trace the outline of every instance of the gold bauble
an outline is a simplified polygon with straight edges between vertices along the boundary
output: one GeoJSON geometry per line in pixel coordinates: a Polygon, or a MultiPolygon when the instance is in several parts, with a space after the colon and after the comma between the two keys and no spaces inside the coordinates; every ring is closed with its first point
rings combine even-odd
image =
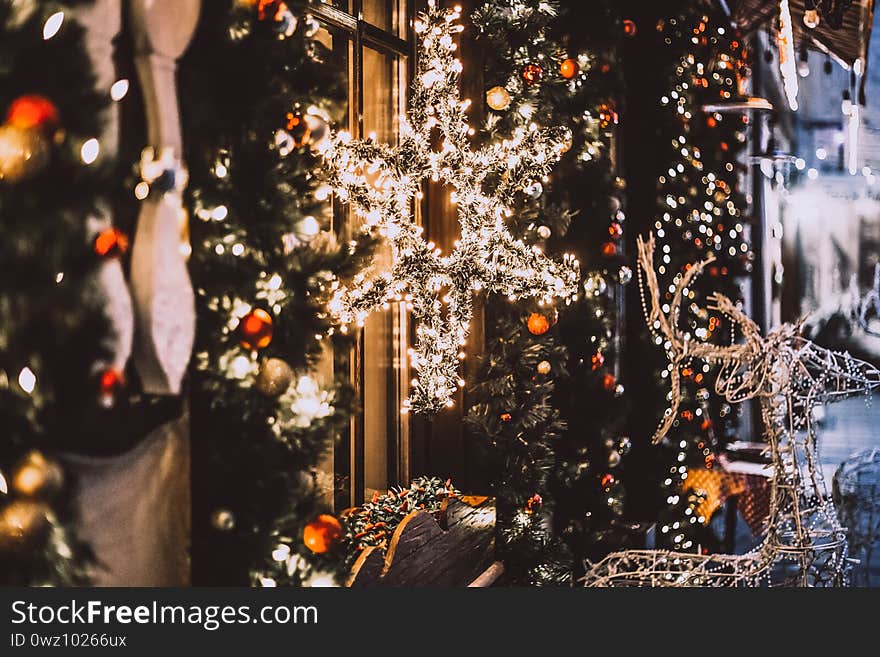
{"type": "Polygon", "coordinates": [[[511,98],[509,93],[503,86],[496,86],[486,91],[486,101],[488,106],[492,109],[498,111],[506,110],[510,106],[511,98]]]}
{"type": "Polygon", "coordinates": [[[277,358],[267,358],[261,362],[259,371],[256,380],[256,387],[259,392],[267,396],[275,397],[284,393],[290,386],[293,380],[294,373],[292,369],[284,360],[277,358]]]}
{"type": "Polygon", "coordinates": [[[211,513],[210,520],[212,526],[219,531],[230,531],[235,528],[236,522],[234,513],[230,510],[221,508],[215,510],[211,513]]]}
{"type": "Polygon", "coordinates": [[[48,162],[50,153],[50,145],[48,140],[40,129],[23,129],[8,125],[1,125],[0,130],[0,180],[7,180],[13,182],[19,181],[36,174],[45,167],[48,162]]]}
{"type": "Polygon", "coordinates": [[[537,370],[539,374],[545,375],[550,373],[551,369],[551,365],[549,361],[544,360],[539,362],[537,366],[537,370]]]}
{"type": "Polygon", "coordinates": [[[63,483],[63,471],[58,463],[47,458],[40,452],[35,450],[28,453],[15,469],[12,478],[12,488],[20,495],[30,497],[42,497],[49,496],[60,490],[63,483]]]}
{"type": "Polygon", "coordinates": [[[45,503],[28,500],[16,500],[3,507],[0,511],[0,548],[13,549],[25,548],[31,545],[48,530],[50,523],[50,509],[45,503]]]}

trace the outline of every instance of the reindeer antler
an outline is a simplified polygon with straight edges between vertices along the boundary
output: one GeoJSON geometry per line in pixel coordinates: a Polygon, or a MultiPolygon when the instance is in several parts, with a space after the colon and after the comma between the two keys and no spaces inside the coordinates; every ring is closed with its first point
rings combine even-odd
{"type": "Polygon", "coordinates": [[[672,396],[670,407],[664,412],[664,416],[651,438],[654,444],[659,443],[672,426],[680,403],[680,368],[683,362],[692,356],[689,336],[681,331],[678,326],[681,304],[684,292],[694,279],[701,274],[705,267],[716,260],[712,253],[704,259],[691,265],[675,283],[668,311],[664,313],[660,289],[653,261],[655,242],[652,232],[647,240],[637,237],[639,285],[645,318],[652,335],[665,338],[667,355],[671,363],[670,380],[672,396]],[[650,293],[650,311],[645,301],[645,283],[650,293]]]}

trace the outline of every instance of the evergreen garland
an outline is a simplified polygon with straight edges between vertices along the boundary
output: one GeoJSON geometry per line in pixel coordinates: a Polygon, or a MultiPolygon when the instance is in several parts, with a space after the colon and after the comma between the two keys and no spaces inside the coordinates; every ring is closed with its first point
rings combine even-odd
{"type": "Polygon", "coordinates": [[[197,583],[304,585],[341,581],[344,562],[340,523],[327,514],[315,467],[340,430],[347,427],[357,404],[348,381],[316,373],[319,363],[328,356],[330,345],[349,347],[339,342],[324,309],[334,282],[362,269],[373,245],[369,240],[349,241],[332,230],[329,191],[321,181],[321,162],[313,147],[345,116],[346,85],[338,62],[304,3],[234,3],[205,7],[199,51],[191,53],[184,67],[191,174],[189,201],[194,216],[192,274],[197,289],[199,327],[193,371],[194,501],[193,536],[194,579],[197,583]],[[307,546],[303,537],[310,523],[320,523],[326,542],[307,546]]]}
{"type": "Polygon", "coordinates": [[[617,114],[614,100],[618,85],[613,56],[618,20],[606,4],[591,8],[591,20],[600,24],[577,38],[564,29],[573,9],[556,3],[500,0],[484,3],[472,17],[486,57],[484,79],[489,107],[483,137],[496,140],[522,124],[568,125],[573,135],[572,145],[548,181],[522,195],[511,222],[511,232],[551,250],[574,252],[582,262],[581,299],[559,310],[492,298],[487,308],[489,340],[479,379],[469,390],[471,405],[467,420],[475,435],[484,441],[495,466],[494,492],[498,503],[498,548],[513,583],[540,585],[566,583],[624,507],[619,458],[608,466],[611,455],[627,451],[628,439],[618,435],[614,423],[620,419],[622,387],[615,373],[616,293],[629,274],[618,245],[623,219],[611,166],[611,135],[617,114]],[[605,475],[615,467],[611,481],[605,475]]]}
{"type": "Polygon", "coordinates": [[[0,425],[4,430],[0,448],[0,583],[7,585],[71,585],[87,583],[90,551],[75,535],[72,490],[75,485],[53,453],[58,447],[70,452],[84,449],[106,416],[100,404],[99,376],[109,356],[104,345],[106,325],[92,293],[93,273],[98,263],[89,220],[99,214],[99,206],[108,189],[106,168],[83,161],[82,145],[100,134],[102,112],[109,99],[97,90],[81,27],[74,19],[71,2],[16,2],[0,0],[0,112],[6,121],[0,126],[0,271],[0,425]],[[20,156],[22,143],[31,156],[26,161],[20,156]]]}

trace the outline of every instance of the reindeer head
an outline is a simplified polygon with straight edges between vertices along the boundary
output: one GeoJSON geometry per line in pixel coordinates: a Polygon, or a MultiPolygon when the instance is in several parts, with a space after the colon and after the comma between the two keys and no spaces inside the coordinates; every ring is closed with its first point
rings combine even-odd
{"type": "Polygon", "coordinates": [[[694,340],[679,327],[680,306],[688,291],[688,287],[714,259],[713,255],[691,265],[670,289],[671,299],[664,305],[653,262],[655,243],[652,235],[646,240],[638,238],[639,283],[647,323],[652,333],[665,348],[670,362],[671,402],[653,436],[655,445],[665,436],[675,421],[681,399],[680,384],[681,368],[692,358],[720,366],[715,383],[715,391],[734,404],[757,396],[772,397],[784,392],[807,406],[819,400],[830,400],[868,391],[880,387],[880,372],[872,365],[845,354],[824,349],[801,336],[801,324],[784,324],[762,339],[758,326],[726,296],[716,293],[709,296],[709,309],[720,313],[739,329],[742,341],[726,345],[718,345],[694,340]],[[650,300],[645,299],[645,286],[650,300]]]}
{"type": "Polygon", "coordinates": [[[865,393],[880,387],[880,371],[872,364],[853,357],[848,354],[830,350],[819,346],[797,334],[788,340],[785,347],[790,354],[786,358],[791,364],[788,385],[794,398],[808,406],[820,401],[836,401],[852,395],[865,393]]]}

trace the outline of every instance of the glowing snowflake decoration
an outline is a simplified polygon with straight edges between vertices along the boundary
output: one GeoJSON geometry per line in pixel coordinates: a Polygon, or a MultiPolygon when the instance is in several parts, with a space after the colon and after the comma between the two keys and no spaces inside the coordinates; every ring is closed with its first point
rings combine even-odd
{"type": "Polygon", "coordinates": [[[341,201],[349,203],[367,231],[376,230],[392,245],[392,268],[379,274],[364,271],[347,286],[338,285],[328,308],[340,322],[362,324],[370,313],[394,301],[408,303],[417,321],[417,342],[411,358],[418,376],[403,411],[436,412],[452,404],[457,387],[464,385],[457,371],[473,314],[472,295],[482,289],[514,298],[533,297],[546,304],[556,299],[572,300],[577,290],[578,262],[567,254],[561,263],[549,259],[539,249],[513,237],[506,227],[515,194],[531,183],[542,180],[567,149],[571,134],[565,128],[541,129],[534,125],[518,129],[511,139],[472,151],[467,138],[473,132],[465,119],[470,100],[461,101],[458,86],[462,65],[454,55],[460,9],[438,9],[433,0],[416,25],[422,48],[407,117],[401,117],[398,146],[353,139],[347,132],[336,133],[323,149],[331,184],[341,201]],[[421,180],[428,177],[450,186],[459,217],[461,236],[448,256],[423,239],[421,227],[412,223],[413,200],[420,197],[421,180]]]}

